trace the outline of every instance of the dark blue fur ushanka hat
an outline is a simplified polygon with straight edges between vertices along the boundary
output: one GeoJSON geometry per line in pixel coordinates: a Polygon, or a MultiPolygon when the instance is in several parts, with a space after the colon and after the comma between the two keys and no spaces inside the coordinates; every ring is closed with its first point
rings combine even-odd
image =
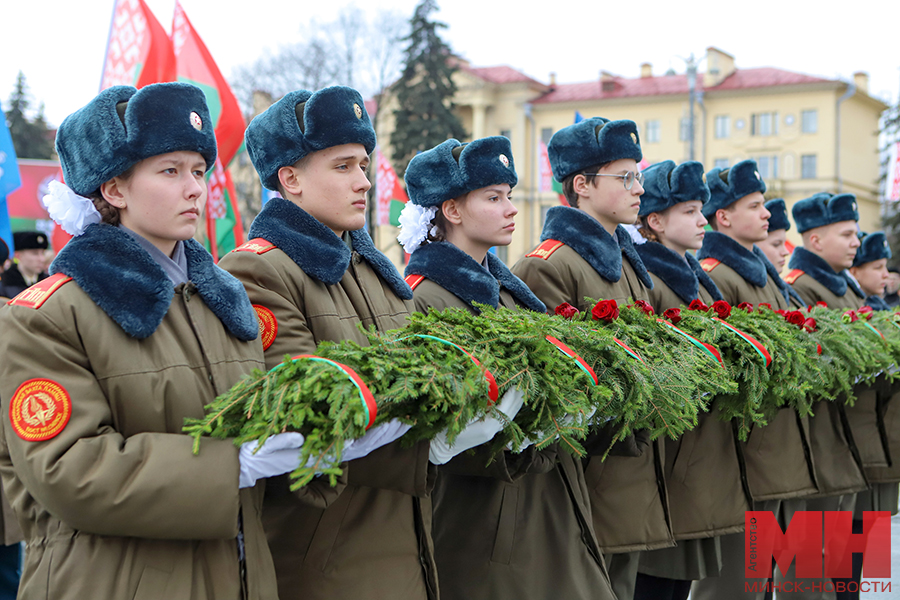
{"type": "Polygon", "coordinates": [[[343,86],[333,86],[314,92],[303,90],[290,92],[252,120],[245,133],[246,147],[265,188],[278,190],[278,170],[282,167],[292,165],[309,154],[343,144],[362,144],[369,155],[376,146],[376,135],[359,92],[354,89],[343,86]]]}
{"type": "Polygon", "coordinates": [[[884,231],[879,231],[867,234],[863,233],[859,234],[861,244],[854,259],[853,266],[856,267],[882,259],[889,259],[893,256],[884,231]]]}
{"type": "Polygon", "coordinates": [[[753,160],[749,159],[736,163],[732,168],[714,168],[707,172],[707,182],[710,192],[710,201],[703,207],[703,215],[709,219],[713,217],[718,210],[726,208],[742,198],[754,192],[765,193],[766,185],[759,173],[757,163],[753,160]]]}
{"type": "Polygon", "coordinates": [[[548,153],[553,175],[557,181],[562,182],[569,176],[599,165],[622,159],[633,159],[639,163],[642,159],[642,152],[636,124],[629,120],[611,120],[601,117],[593,117],[557,131],[552,137],[548,145],[548,153]]]}
{"type": "Polygon", "coordinates": [[[856,197],[851,194],[841,194],[835,195],[825,192],[821,192],[810,197],[796,202],[792,208],[792,213],[799,233],[803,233],[809,230],[831,224],[846,221],[858,221],[859,219],[856,197]]]}
{"type": "Polygon", "coordinates": [[[194,151],[202,155],[206,162],[207,171],[214,166],[217,152],[213,121],[210,115],[203,92],[192,84],[172,82],[149,85],[138,90],[129,86],[114,86],[103,91],[88,104],[65,119],[57,131],[56,148],[60,158],[66,185],[81,196],[89,196],[98,190],[103,183],[124,172],[143,159],[175,151],[194,151]]]}
{"type": "Polygon", "coordinates": [[[509,139],[501,136],[493,136],[462,144],[454,139],[450,139],[431,149],[414,156],[407,167],[404,177],[411,202],[422,207],[438,207],[445,201],[491,185],[505,183],[513,187],[518,183],[509,139]]]}
{"type": "Polygon", "coordinates": [[[766,202],[764,206],[770,212],[769,225],[768,231],[786,230],[787,231],[791,229],[791,225],[787,213],[786,204],[784,199],[778,198],[766,202]]]}
{"type": "Polygon", "coordinates": [[[655,212],[661,212],[679,203],[697,200],[704,204],[709,200],[710,195],[702,163],[695,161],[688,161],[678,166],[671,159],[654,164],[643,170],[644,179],[639,216],[646,216],[655,212]]]}

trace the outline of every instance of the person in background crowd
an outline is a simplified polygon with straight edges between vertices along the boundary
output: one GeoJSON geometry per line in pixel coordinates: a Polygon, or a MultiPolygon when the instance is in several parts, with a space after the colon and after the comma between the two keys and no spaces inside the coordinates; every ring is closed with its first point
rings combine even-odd
{"type": "Polygon", "coordinates": [[[46,234],[35,231],[23,231],[13,233],[14,256],[16,260],[9,268],[0,275],[0,296],[12,298],[30,286],[48,277],[45,268],[45,252],[48,248],[48,240],[46,234]]]}
{"type": "Polygon", "coordinates": [[[758,254],[761,252],[771,264],[766,266],[769,275],[782,291],[788,294],[791,305],[796,308],[802,308],[808,306],[797,292],[781,278],[788,255],[792,254],[787,245],[786,233],[790,230],[791,224],[787,214],[786,204],[783,199],[774,199],[765,203],[766,208],[770,213],[767,239],[755,245],[754,252],[758,254]]]}
{"type": "MultiPolygon", "coordinates": [[[[551,311],[565,302],[582,311],[591,309],[585,298],[613,300],[623,305],[635,300],[648,301],[652,281],[623,224],[634,224],[639,213],[643,177],[637,166],[643,155],[635,122],[593,117],[555,132],[547,148],[554,178],[562,183],[569,207],[555,206],[548,211],[539,246],[519,260],[512,269],[551,311]]],[[[667,504],[661,441],[647,442],[643,432],[638,432],[615,446],[607,459],[588,458],[585,470],[595,531],[606,558],[613,588],[619,600],[632,600],[640,551],[674,546],[667,504]]],[[[588,446],[605,437],[611,426],[600,428],[587,439],[588,446]]]]}
{"type": "MultiPolygon", "coordinates": [[[[538,452],[532,445],[517,452],[506,450],[495,456],[493,444],[485,444],[474,451],[454,458],[439,468],[434,494],[434,540],[442,600],[615,599],[591,522],[590,505],[581,461],[553,443],[538,452]]],[[[497,136],[462,144],[451,139],[412,158],[405,174],[410,200],[400,217],[400,241],[411,255],[406,271],[408,284],[412,285],[416,310],[459,308],[478,313],[475,303],[545,312],[546,306],[489,249],[511,243],[517,211],[510,197],[517,180],[509,139],[497,136]]]]}
{"type": "Polygon", "coordinates": [[[900,270],[896,267],[888,267],[888,281],[886,287],[884,299],[888,306],[893,307],[900,305],[900,278],[900,270]]]}
{"type": "MultiPolygon", "coordinates": [[[[772,274],[774,267],[754,245],[767,239],[770,213],[766,208],[763,194],[766,188],[754,160],[744,160],[727,169],[713,168],[706,175],[711,197],[702,210],[714,230],[706,234],[698,257],[703,268],[715,282],[724,299],[734,307],[745,301],[757,306],[765,302],[773,309],[788,309],[789,295],[779,287],[772,274]]],[[[771,510],[777,514],[781,499],[809,495],[817,490],[814,474],[807,455],[806,424],[794,410],[784,409],[764,427],[754,428],[742,449],[746,465],[746,475],[755,510],[771,510]]],[[[693,583],[692,596],[695,600],[713,600],[763,597],[763,592],[746,592],[744,585],[748,581],[744,574],[744,533],[721,536],[722,570],[718,577],[710,577],[693,583]]]]}
{"type": "MultiPolygon", "coordinates": [[[[743,532],[745,511],[749,510],[750,503],[742,484],[740,459],[731,424],[718,419],[712,403],[710,412],[701,413],[696,427],[676,440],[665,438],[666,479],[673,530],[678,546],[642,553],[634,596],[636,600],[685,600],[690,592],[692,581],[719,574],[721,566],[719,536],[743,532]]],[[[709,306],[723,297],[691,252],[701,249],[707,221],[701,212],[710,195],[702,164],[693,160],[676,166],[673,161],[662,161],[643,170],[645,181],[640,210],[640,233],[646,240],[635,247],[653,279],[650,302],[657,314],[688,305],[697,298],[709,306]]]]}
{"type": "Polygon", "coordinates": [[[250,371],[264,366],[255,313],[240,283],[213,263],[212,257],[193,239],[207,200],[206,172],[213,167],[217,152],[212,120],[202,90],[185,83],[163,83],[144,87],[112,86],[62,122],[55,143],[67,184],[50,183],[49,214],[75,235],[52,264],[53,275],[29,288],[0,310],[0,399],[2,403],[0,438],[0,476],[28,543],[18,599],[167,598],[234,600],[277,599],[275,573],[260,519],[262,492],[256,480],[290,471],[298,466],[303,437],[299,432],[274,435],[257,451],[255,441],[238,448],[231,440],[202,438],[195,456],[193,439],[182,432],[185,418],[204,418],[204,407],[250,371]]]}
{"type": "Polygon", "coordinates": [[[891,257],[891,251],[884,231],[867,234],[861,232],[859,236],[860,240],[860,246],[849,271],[866,297],[865,304],[876,310],[888,310],[890,307],[884,299],[885,290],[889,280],[889,273],[887,269],[887,262],[891,257]]]}

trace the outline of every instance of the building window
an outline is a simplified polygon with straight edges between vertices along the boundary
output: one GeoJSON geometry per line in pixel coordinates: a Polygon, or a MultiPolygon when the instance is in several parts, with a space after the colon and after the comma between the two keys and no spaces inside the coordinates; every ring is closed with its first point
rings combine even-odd
{"type": "Polygon", "coordinates": [[[720,115],[715,117],[714,128],[714,137],[717,139],[722,139],[730,137],[730,117],[726,115],[720,115]]]}
{"type": "Polygon", "coordinates": [[[729,168],[729,160],[726,158],[718,158],[720,159],[715,159],[714,164],[714,168],[725,169],[729,168]]]}
{"type": "Polygon", "coordinates": [[[551,138],[554,132],[552,128],[541,128],[541,141],[546,144],[549,144],[551,138]]]}
{"type": "Polygon", "coordinates": [[[801,129],[802,133],[817,133],[817,110],[813,109],[814,110],[805,110],[801,112],[801,129]]]}
{"type": "Polygon", "coordinates": [[[801,155],[801,179],[813,179],[817,178],[817,155],[801,155]]]}
{"type": "Polygon", "coordinates": [[[507,129],[502,129],[504,130],[500,130],[499,135],[506,138],[511,140],[511,130],[507,129]]]}
{"type": "Polygon", "coordinates": [[[644,141],[648,143],[656,143],[660,142],[660,134],[661,126],[659,120],[650,120],[646,122],[646,133],[645,131],[644,141]]]}
{"type": "Polygon", "coordinates": [[[778,134],[778,112],[768,112],[766,113],[757,113],[752,115],[751,122],[751,136],[772,136],[778,134]]]}
{"type": "Polygon", "coordinates": [[[774,156],[760,156],[755,159],[758,165],[760,177],[763,179],[774,179],[778,177],[778,157],[773,155],[774,156]]]}

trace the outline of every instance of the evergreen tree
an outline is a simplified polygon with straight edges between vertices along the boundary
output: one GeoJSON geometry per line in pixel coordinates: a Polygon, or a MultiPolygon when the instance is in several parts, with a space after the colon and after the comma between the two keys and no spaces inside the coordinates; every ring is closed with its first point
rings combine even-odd
{"type": "Polygon", "coordinates": [[[399,174],[404,172],[409,161],[417,152],[426,150],[450,138],[466,138],[465,130],[454,112],[453,98],[457,89],[451,77],[457,69],[450,48],[440,37],[439,29],[448,27],[443,23],[428,19],[437,8],[436,0],[420,0],[410,21],[410,34],[402,41],[409,42],[405,52],[405,64],[401,78],[394,86],[393,90],[397,97],[399,108],[394,111],[396,125],[391,137],[394,165],[399,174]]]}
{"type": "Polygon", "coordinates": [[[24,74],[20,71],[17,77],[15,88],[9,100],[9,107],[5,114],[6,120],[18,158],[45,159],[52,159],[54,150],[50,130],[45,120],[43,103],[39,108],[37,116],[29,118],[28,113],[31,102],[24,74]]]}

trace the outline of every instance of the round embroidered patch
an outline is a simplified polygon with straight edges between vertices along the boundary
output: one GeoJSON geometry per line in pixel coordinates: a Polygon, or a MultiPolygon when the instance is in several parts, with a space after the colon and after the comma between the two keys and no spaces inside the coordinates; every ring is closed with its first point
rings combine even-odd
{"type": "Polygon", "coordinates": [[[191,112],[190,117],[191,125],[197,130],[202,130],[202,120],[200,116],[195,112],[191,112]]]}
{"type": "Polygon", "coordinates": [[[357,118],[357,119],[361,119],[362,117],[362,109],[359,104],[355,103],[354,102],[353,108],[354,106],[354,111],[357,118]]]}
{"type": "Polygon", "coordinates": [[[277,320],[271,310],[259,305],[253,305],[258,317],[259,325],[259,333],[264,350],[268,349],[274,341],[276,337],[278,328],[277,320]]]}
{"type": "Polygon", "coordinates": [[[32,379],[21,384],[14,394],[10,406],[10,418],[11,426],[20,438],[27,441],[43,441],[51,439],[60,433],[68,423],[72,410],[71,398],[65,388],[50,379],[32,379]]]}
{"type": "Polygon", "coordinates": [[[504,154],[500,154],[499,157],[500,162],[506,167],[509,167],[509,160],[504,154]]]}

